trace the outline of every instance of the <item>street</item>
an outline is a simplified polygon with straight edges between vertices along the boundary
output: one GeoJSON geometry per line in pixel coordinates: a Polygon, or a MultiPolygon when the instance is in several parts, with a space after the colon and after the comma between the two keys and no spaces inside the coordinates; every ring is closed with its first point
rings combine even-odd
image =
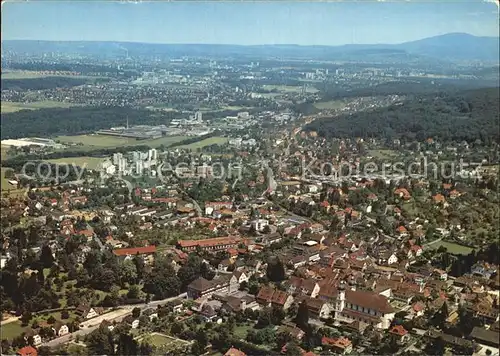
{"type": "Polygon", "coordinates": [[[127,316],[131,314],[134,308],[139,307],[141,311],[149,308],[153,308],[179,298],[186,298],[187,293],[182,293],[180,295],[162,300],[141,304],[120,306],[118,310],[110,312],[83,322],[84,328],[41,344],[40,346],[56,347],[57,346],[68,342],[75,339],[77,336],[81,337],[86,335],[98,328],[102,321],[107,320],[111,322],[120,322],[127,316]]]}

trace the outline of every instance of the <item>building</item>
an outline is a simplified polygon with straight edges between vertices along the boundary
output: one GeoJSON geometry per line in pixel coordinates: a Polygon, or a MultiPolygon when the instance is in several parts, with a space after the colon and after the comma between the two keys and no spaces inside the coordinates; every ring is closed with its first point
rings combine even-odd
{"type": "Polygon", "coordinates": [[[16,355],[21,356],[38,356],[37,350],[32,346],[26,346],[20,349],[19,349],[16,355]]]}
{"type": "Polygon", "coordinates": [[[178,240],[178,247],[183,251],[194,251],[198,247],[203,250],[210,251],[226,250],[229,248],[236,248],[241,241],[241,239],[237,237],[219,237],[215,238],[200,240],[178,240]]]}
{"type": "Polygon", "coordinates": [[[348,339],[344,337],[334,338],[323,337],[321,341],[323,347],[329,349],[333,352],[337,354],[348,354],[352,352],[352,342],[348,339]]]}
{"type": "Polygon", "coordinates": [[[236,277],[232,275],[231,276],[225,275],[214,279],[210,281],[202,277],[198,278],[192,282],[187,286],[187,295],[189,299],[197,299],[201,298],[206,299],[210,298],[214,293],[232,293],[238,291],[239,285],[236,277]]]}
{"type": "Polygon", "coordinates": [[[388,298],[375,292],[352,290],[354,287],[350,290],[346,290],[346,284],[343,280],[337,288],[333,289],[328,293],[320,292],[319,298],[327,300],[331,307],[334,317],[337,321],[349,324],[355,321],[360,321],[380,329],[388,329],[395,314],[393,307],[389,303],[388,298]]]}
{"type": "Polygon", "coordinates": [[[75,314],[82,319],[90,319],[95,317],[99,315],[99,310],[100,309],[91,307],[88,305],[79,305],[75,310],[75,314]]]}
{"type": "Polygon", "coordinates": [[[293,297],[289,294],[283,291],[278,290],[272,287],[266,286],[260,289],[256,297],[256,301],[260,304],[268,307],[273,306],[280,307],[286,310],[290,307],[293,301],[293,297]]]}
{"type": "Polygon", "coordinates": [[[142,256],[146,264],[147,263],[151,263],[153,259],[153,255],[156,251],[156,246],[153,245],[149,246],[133,248],[125,248],[113,250],[113,254],[119,257],[126,259],[131,259],[135,256],[142,256]]]}

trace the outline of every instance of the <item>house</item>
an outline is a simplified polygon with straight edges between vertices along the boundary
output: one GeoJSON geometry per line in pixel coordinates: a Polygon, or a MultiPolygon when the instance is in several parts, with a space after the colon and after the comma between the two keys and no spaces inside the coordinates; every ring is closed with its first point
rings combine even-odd
{"type": "Polygon", "coordinates": [[[398,342],[403,343],[408,341],[410,336],[409,337],[409,332],[401,325],[394,325],[389,331],[390,334],[395,336],[397,338],[398,342]]]}
{"type": "Polygon", "coordinates": [[[475,326],[469,336],[469,338],[483,345],[484,345],[496,348],[500,348],[500,339],[499,332],[486,329],[483,327],[475,326]]]}
{"type": "Polygon", "coordinates": [[[271,306],[271,305],[283,308],[285,310],[289,308],[293,301],[293,297],[287,293],[273,288],[274,287],[264,286],[259,291],[256,298],[257,303],[267,306],[271,306]]]}
{"type": "Polygon", "coordinates": [[[225,356],[245,356],[247,355],[243,352],[235,348],[231,347],[224,355],[225,356]]]}
{"type": "Polygon", "coordinates": [[[260,305],[255,301],[255,297],[250,295],[246,295],[239,297],[230,295],[222,298],[223,302],[222,309],[226,310],[226,311],[235,313],[241,311],[248,309],[256,310],[260,309],[260,305]]]}
{"type": "Polygon", "coordinates": [[[293,324],[294,325],[283,325],[278,328],[277,333],[278,334],[282,332],[287,333],[294,339],[301,341],[305,334],[305,332],[304,331],[297,327],[293,324]]]}
{"type": "Polygon", "coordinates": [[[200,240],[178,240],[178,247],[183,251],[195,251],[199,246],[202,250],[211,251],[226,250],[229,248],[237,248],[239,243],[241,242],[241,239],[237,237],[219,237],[215,238],[200,240]]]}
{"type": "Polygon", "coordinates": [[[181,313],[183,310],[183,300],[179,299],[175,299],[168,304],[171,305],[174,313],[181,313]]]}
{"type": "Polygon", "coordinates": [[[60,336],[58,337],[63,336],[69,333],[69,329],[68,326],[60,321],[56,321],[53,325],[52,329],[54,330],[55,335],[60,336]]]}
{"type": "Polygon", "coordinates": [[[31,336],[33,339],[33,346],[39,346],[41,343],[42,345],[42,339],[38,332],[40,331],[30,328],[28,328],[25,332],[24,337],[27,341],[31,336]]]}
{"type": "Polygon", "coordinates": [[[131,259],[136,256],[142,256],[146,264],[151,264],[153,261],[153,255],[156,251],[156,246],[150,244],[150,246],[131,248],[124,248],[113,250],[114,255],[127,260],[131,259]]]}
{"type": "Polygon", "coordinates": [[[200,277],[192,282],[187,286],[187,292],[188,298],[193,299],[204,298],[206,299],[210,297],[215,293],[232,293],[238,290],[239,286],[237,278],[233,275],[229,276],[225,275],[214,279],[210,281],[202,277],[200,277]]]}
{"type": "Polygon", "coordinates": [[[291,294],[296,293],[301,293],[310,297],[315,298],[318,294],[320,290],[320,287],[316,281],[312,279],[303,279],[299,277],[293,276],[283,284],[287,287],[287,292],[291,294]]]}
{"type": "Polygon", "coordinates": [[[38,356],[37,350],[32,346],[25,346],[17,351],[16,355],[21,356],[38,356]]]}
{"type": "Polygon", "coordinates": [[[411,199],[411,195],[406,188],[399,188],[394,191],[394,195],[395,195],[407,201],[411,199]]]}
{"type": "Polygon", "coordinates": [[[131,324],[131,328],[133,329],[137,329],[138,328],[140,323],[139,319],[134,319],[131,324]]]}
{"type": "Polygon", "coordinates": [[[235,271],[233,274],[236,278],[238,282],[238,284],[240,284],[244,282],[248,282],[249,278],[249,276],[243,271],[235,271]]]}
{"type": "Polygon", "coordinates": [[[311,317],[318,319],[328,319],[332,310],[332,305],[328,303],[324,300],[323,299],[311,298],[307,297],[303,302],[305,302],[310,313],[311,317]]]}
{"type": "Polygon", "coordinates": [[[75,314],[82,319],[90,319],[95,317],[99,315],[100,308],[95,308],[91,307],[88,305],[80,304],[75,310],[75,314]]]}
{"type": "Polygon", "coordinates": [[[321,343],[324,348],[331,349],[331,351],[337,354],[348,354],[352,352],[352,343],[349,339],[344,337],[334,338],[322,337],[321,343]]]}

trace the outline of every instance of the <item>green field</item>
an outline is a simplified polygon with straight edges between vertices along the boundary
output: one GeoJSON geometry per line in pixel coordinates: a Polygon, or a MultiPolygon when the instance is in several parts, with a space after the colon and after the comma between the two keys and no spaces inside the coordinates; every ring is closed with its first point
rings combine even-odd
{"type": "Polygon", "coordinates": [[[203,147],[212,145],[216,144],[221,145],[226,143],[229,141],[228,138],[223,137],[219,137],[215,136],[217,137],[211,137],[191,144],[174,147],[177,149],[186,149],[195,150],[199,148],[203,148],[203,147]]]}
{"type": "Polygon", "coordinates": [[[374,158],[383,159],[392,158],[396,156],[397,156],[397,152],[394,151],[389,149],[380,149],[378,150],[369,150],[368,152],[368,156],[372,156],[374,158]]]}
{"type": "MultiPolygon", "coordinates": [[[[156,139],[144,140],[137,140],[132,138],[128,138],[111,136],[92,134],[88,135],[64,136],[55,137],[55,140],[65,144],[78,144],[82,146],[76,146],[84,150],[90,150],[100,148],[111,148],[125,146],[134,146],[145,145],[151,147],[168,146],[174,143],[187,139],[189,136],[167,136],[156,139]]],[[[74,150],[74,147],[70,148],[74,150]]]]}
{"type": "Polygon", "coordinates": [[[0,329],[1,331],[1,338],[11,340],[17,336],[21,335],[22,332],[24,332],[25,328],[21,326],[21,322],[19,321],[15,321],[2,325],[0,329]]]}
{"type": "Polygon", "coordinates": [[[47,160],[47,162],[64,165],[65,164],[70,165],[74,165],[80,167],[85,167],[89,169],[93,169],[94,170],[98,168],[100,163],[101,163],[105,160],[103,158],[82,156],[84,157],[73,157],[54,159],[47,160]]]}
{"type": "MultiPolygon", "coordinates": [[[[297,86],[277,85],[263,85],[263,89],[268,90],[277,90],[278,92],[289,93],[298,93],[302,91],[302,86],[297,86]]],[[[306,92],[309,93],[315,93],[319,91],[315,88],[311,87],[306,87],[306,92]]]]}
{"type": "Polygon", "coordinates": [[[440,241],[430,246],[433,249],[437,249],[442,246],[443,247],[445,247],[450,254],[463,255],[467,255],[473,251],[475,249],[466,246],[460,245],[456,243],[444,241],[440,241]]]}
{"type": "Polygon", "coordinates": [[[154,332],[154,333],[144,336],[136,338],[140,341],[144,340],[151,344],[154,348],[162,348],[163,350],[168,349],[173,349],[184,344],[188,344],[190,342],[182,340],[160,333],[154,332]]]}
{"type": "Polygon", "coordinates": [[[1,79],[30,79],[41,78],[49,76],[49,75],[34,71],[10,71],[8,72],[2,72],[1,75],[1,79]]]}
{"type": "Polygon", "coordinates": [[[3,197],[4,193],[6,193],[10,196],[15,197],[13,196],[18,196],[26,194],[24,189],[17,189],[15,186],[11,185],[5,177],[5,172],[11,168],[0,167],[0,188],[3,197]]]}
{"type": "Polygon", "coordinates": [[[317,109],[322,110],[334,110],[343,108],[345,105],[342,101],[338,100],[331,100],[333,101],[319,102],[315,103],[314,105],[317,109]]]}
{"type": "Polygon", "coordinates": [[[1,113],[9,113],[16,112],[22,110],[33,110],[47,108],[68,108],[73,106],[77,106],[76,104],[66,103],[54,101],[50,101],[38,101],[26,103],[16,102],[2,102],[0,108],[1,106],[1,113]]]}

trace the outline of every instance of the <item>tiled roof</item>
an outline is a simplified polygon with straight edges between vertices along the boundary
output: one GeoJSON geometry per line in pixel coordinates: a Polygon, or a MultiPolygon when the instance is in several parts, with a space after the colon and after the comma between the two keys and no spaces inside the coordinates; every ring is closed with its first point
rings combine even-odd
{"type": "Polygon", "coordinates": [[[156,246],[152,245],[151,246],[132,248],[126,248],[113,250],[113,253],[117,256],[126,256],[140,254],[150,254],[156,252],[156,246]]]}

